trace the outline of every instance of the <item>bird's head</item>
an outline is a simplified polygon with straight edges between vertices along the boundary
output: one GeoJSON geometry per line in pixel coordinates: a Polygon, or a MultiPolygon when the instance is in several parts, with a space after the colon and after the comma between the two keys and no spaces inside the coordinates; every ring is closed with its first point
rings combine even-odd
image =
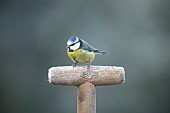
{"type": "Polygon", "coordinates": [[[75,36],[71,36],[68,40],[67,43],[67,47],[68,51],[74,51],[80,48],[81,46],[81,42],[79,38],[75,36]]]}

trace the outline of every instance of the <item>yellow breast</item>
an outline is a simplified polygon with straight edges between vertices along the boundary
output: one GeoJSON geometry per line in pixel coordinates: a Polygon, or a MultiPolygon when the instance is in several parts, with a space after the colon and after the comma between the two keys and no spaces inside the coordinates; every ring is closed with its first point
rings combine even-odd
{"type": "Polygon", "coordinates": [[[95,56],[95,53],[93,52],[89,52],[82,49],[79,49],[73,52],[67,52],[68,55],[73,62],[78,63],[84,63],[82,64],[86,63],[90,63],[94,60],[95,56]]]}

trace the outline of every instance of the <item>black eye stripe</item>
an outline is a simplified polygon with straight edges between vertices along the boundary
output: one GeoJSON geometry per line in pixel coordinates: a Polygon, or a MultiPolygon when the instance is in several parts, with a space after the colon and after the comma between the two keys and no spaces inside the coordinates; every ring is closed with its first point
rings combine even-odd
{"type": "Polygon", "coordinates": [[[74,43],[69,46],[73,46],[77,43],[74,43]]]}
{"type": "Polygon", "coordinates": [[[77,42],[72,44],[69,46],[73,46],[78,43],[79,43],[79,41],[77,42]]]}

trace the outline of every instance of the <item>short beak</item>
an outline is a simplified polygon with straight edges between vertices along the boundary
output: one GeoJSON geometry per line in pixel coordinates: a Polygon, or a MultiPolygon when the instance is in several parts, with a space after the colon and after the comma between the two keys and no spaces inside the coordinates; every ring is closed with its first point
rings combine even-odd
{"type": "Polygon", "coordinates": [[[67,45],[66,48],[69,48],[71,46],[67,45]]]}

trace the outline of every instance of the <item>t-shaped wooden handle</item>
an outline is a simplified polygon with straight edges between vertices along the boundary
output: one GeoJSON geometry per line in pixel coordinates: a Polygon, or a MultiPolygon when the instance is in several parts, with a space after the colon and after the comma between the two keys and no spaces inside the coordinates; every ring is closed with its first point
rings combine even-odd
{"type": "Polygon", "coordinates": [[[63,85],[78,86],[77,107],[77,112],[80,113],[96,113],[96,86],[113,85],[120,84],[124,82],[125,80],[125,72],[123,67],[107,66],[91,66],[90,68],[88,67],[81,67],[63,66],[61,67],[53,67],[49,69],[48,78],[49,83],[52,83],[58,85],[63,85]]]}

